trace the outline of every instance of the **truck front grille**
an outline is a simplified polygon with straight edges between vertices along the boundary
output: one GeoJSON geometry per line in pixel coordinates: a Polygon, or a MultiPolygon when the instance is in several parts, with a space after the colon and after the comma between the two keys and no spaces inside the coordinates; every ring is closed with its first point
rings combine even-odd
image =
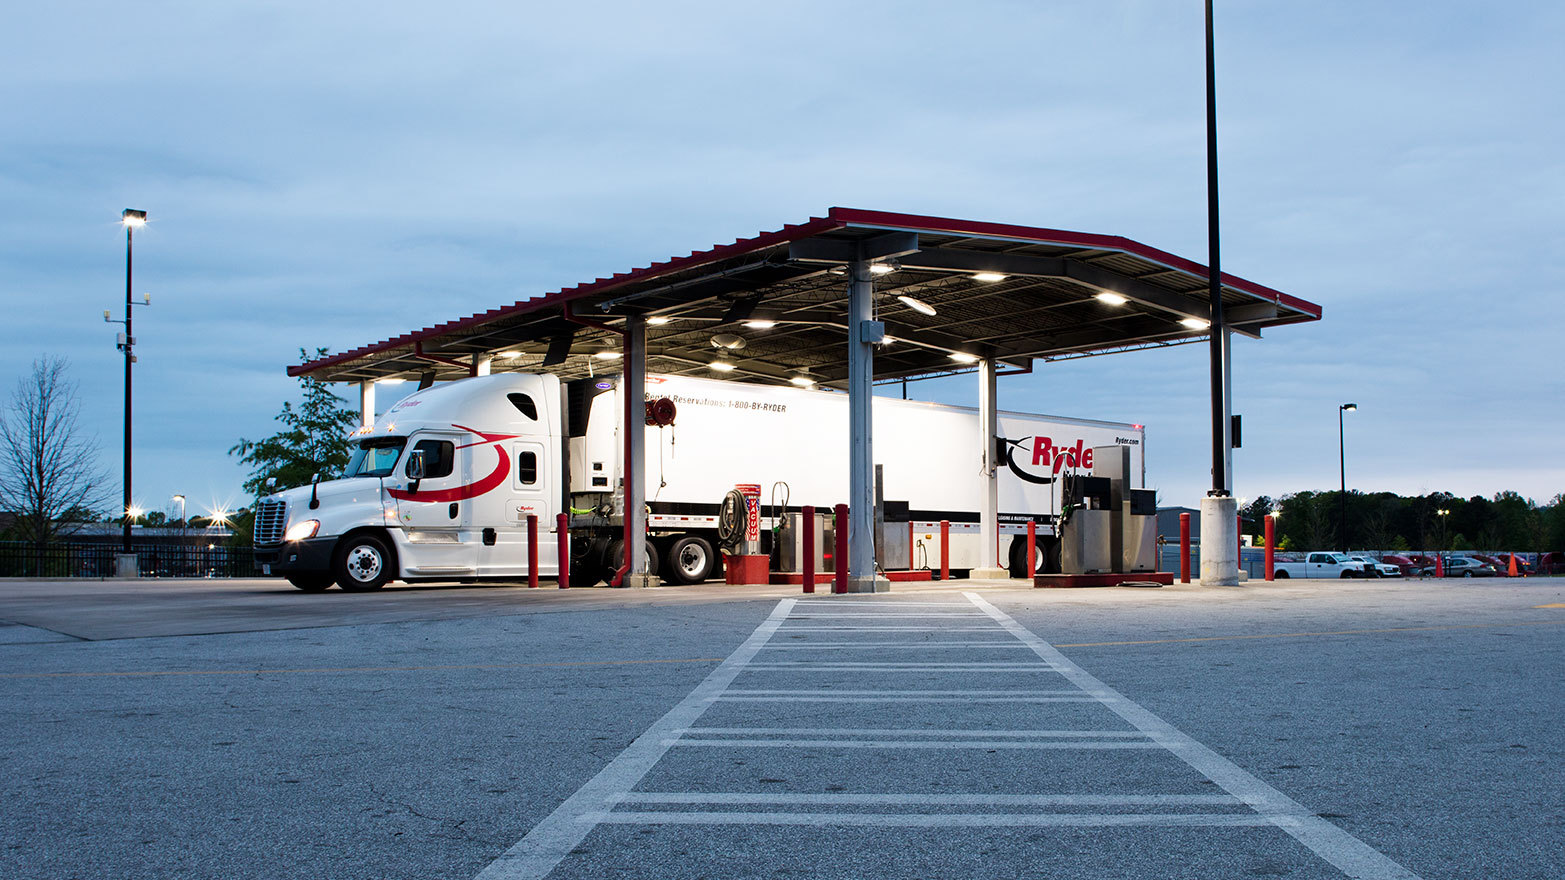
{"type": "Polygon", "coordinates": [[[284,500],[264,500],[259,503],[254,521],[254,542],[256,546],[273,545],[280,544],[283,538],[287,517],[287,506],[284,500]]]}

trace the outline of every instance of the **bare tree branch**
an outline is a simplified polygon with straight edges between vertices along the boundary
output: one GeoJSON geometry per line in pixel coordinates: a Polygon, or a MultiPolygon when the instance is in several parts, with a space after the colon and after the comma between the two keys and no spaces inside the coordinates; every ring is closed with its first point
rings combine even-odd
{"type": "Polygon", "coordinates": [[[9,407],[0,414],[0,508],[15,513],[17,537],[41,546],[73,532],[79,524],[61,520],[68,513],[101,505],[107,496],[108,478],[98,463],[99,447],[95,438],[82,432],[76,395],[77,385],[67,377],[68,363],[64,358],[45,356],[34,361],[31,372],[17,381],[9,407]]]}

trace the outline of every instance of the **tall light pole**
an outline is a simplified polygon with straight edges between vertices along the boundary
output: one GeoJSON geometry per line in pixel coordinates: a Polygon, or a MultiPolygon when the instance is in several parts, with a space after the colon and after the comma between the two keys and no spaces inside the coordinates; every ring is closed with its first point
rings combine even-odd
{"type": "Polygon", "coordinates": [[[1440,531],[1441,533],[1440,546],[1437,550],[1437,556],[1446,550],[1446,518],[1452,512],[1448,509],[1442,508],[1436,511],[1441,527],[1440,531]]]}
{"type": "Polygon", "coordinates": [[[1347,526],[1347,505],[1345,475],[1344,413],[1348,411],[1356,411],[1357,407],[1355,403],[1347,403],[1339,405],[1339,462],[1341,482],[1340,495],[1339,541],[1340,549],[1343,554],[1348,553],[1347,526]]]}
{"type": "MultiPolygon", "coordinates": [[[[132,317],[133,306],[132,295],[133,236],[134,230],[146,225],[147,211],[126,208],[122,213],[121,221],[127,236],[126,287],[125,337],[121,347],[124,354],[123,492],[123,509],[125,513],[123,522],[122,553],[131,554],[132,464],[132,366],[136,360],[133,352],[135,341],[133,334],[132,317]]],[[[110,320],[106,313],[105,320],[110,320]]]]}
{"type": "Polygon", "coordinates": [[[1215,54],[1212,0],[1205,0],[1207,176],[1207,193],[1209,256],[1209,277],[1208,290],[1210,314],[1209,337],[1210,383],[1212,430],[1212,488],[1207,495],[1221,497],[1230,496],[1231,472],[1230,362],[1229,333],[1224,323],[1219,240],[1219,206],[1215,72],[1215,54]]]}

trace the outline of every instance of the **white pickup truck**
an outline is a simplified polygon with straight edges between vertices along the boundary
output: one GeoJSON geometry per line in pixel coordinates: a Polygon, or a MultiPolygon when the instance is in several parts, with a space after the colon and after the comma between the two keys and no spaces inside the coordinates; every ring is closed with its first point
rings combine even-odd
{"type": "Polygon", "coordinates": [[[1274,562],[1274,579],[1297,578],[1349,578],[1372,577],[1376,575],[1369,563],[1355,560],[1344,554],[1329,552],[1309,552],[1303,562],[1274,562]]]}

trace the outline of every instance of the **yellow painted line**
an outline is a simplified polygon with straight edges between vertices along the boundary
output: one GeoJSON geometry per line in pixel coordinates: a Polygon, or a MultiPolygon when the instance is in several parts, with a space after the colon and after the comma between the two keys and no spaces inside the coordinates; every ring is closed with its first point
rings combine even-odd
{"type": "Polygon", "coordinates": [[[1131,641],[1121,641],[1067,644],[1055,644],[1056,648],[1068,648],[1147,645],[1239,640],[1252,640],[1315,637],[1324,636],[1439,631],[1526,626],[1565,625],[1565,621],[1552,620],[1487,624],[1371,629],[1289,633],[1221,636],[1131,641]]]}
{"type": "Polygon", "coordinates": [[[425,671],[488,670],[539,668],[583,667],[660,664],[718,663],[724,658],[692,658],[686,659],[599,661],[511,664],[399,666],[361,667],[276,668],[222,670],[169,670],[135,671],[29,673],[0,673],[0,678],[12,679],[23,678],[133,677],[227,675],[253,675],[299,673],[347,673],[425,671]]]}
{"type": "Polygon", "coordinates": [[[1553,603],[1535,606],[1532,607],[1545,609],[1550,608],[1565,608],[1565,603],[1553,603]]]}

